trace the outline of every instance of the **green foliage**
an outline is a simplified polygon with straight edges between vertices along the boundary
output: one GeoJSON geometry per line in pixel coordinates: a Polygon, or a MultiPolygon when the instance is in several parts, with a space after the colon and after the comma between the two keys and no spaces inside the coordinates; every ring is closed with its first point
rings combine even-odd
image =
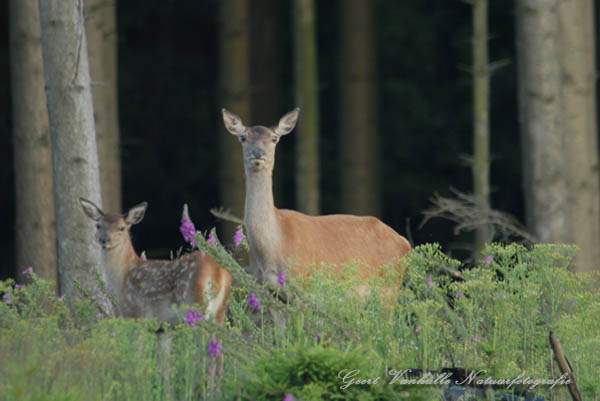
{"type": "MultiPolygon", "coordinates": [[[[600,319],[599,275],[574,275],[568,269],[575,252],[572,247],[541,245],[528,249],[519,245],[490,245],[484,250],[479,265],[463,272],[465,282],[453,282],[440,268],[462,269],[461,263],[445,256],[437,244],[419,246],[400,262],[409,270],[396,300],[386,291],[399,277],[392,267],[387,275],[367,284],[359,280],[357,263],[344,268],[341,280],[335,278],[333,266],[321,266],[309,278],[288,281],[280,290],[295,301],[290,305],[281,304],[241,268],[221,245],[213,246],[199,238],[200,247],[210,252],[233,273],[238,285],[233,288],[228,322],[224,328],[205,320],[192,327],[185,325],[186,305],[179,308],[182,324],[157,335],[158,321],[107,318],[98,314],[97,306],[89,299],[75,304],[72,309],[54,295],[53,287],[33,275],[33,283],[17,289],[11,279],[0,283],[0,354],[0,400],[200,400],[209,398],[213,391],[206,371],[216,361],[207,351],[211,338],[221,342],[225,373],[215,391],[217,399],[280,400],[288,393],[302,400],[398,400],[427,400],[440,398],[440,387],[392,384],[386,371],[408,369],[435,371],[451,367],[486,370],[486,377],[513,378],[524,372],[533,378],[546,379],[559,376],[547,338],[551,330],[557,334],[576,373],[584,398],[596,399],[600,394],[597,379],[600,375],[600,319]],[[376,384],[356,384],[341,390],[340,371],[360,370],[359,378],[380,378],[376,384]],[[254,292],[262,303],[259,312],[251,309],[247,302],[249,292],[254,292]],[[359,283],[368,289],[365,297],[359,296],[356,289],[359,283]],[[273,318],[287,322],[282,326],[272,324],[273,318]]],[[[565,387],[539,386],[535,393],[560,400],[569,399],[565,387]]]]}

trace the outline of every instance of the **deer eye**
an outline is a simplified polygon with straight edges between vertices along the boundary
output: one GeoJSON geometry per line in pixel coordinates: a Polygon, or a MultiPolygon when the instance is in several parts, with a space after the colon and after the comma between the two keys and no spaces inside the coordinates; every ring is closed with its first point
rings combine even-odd
{"type": "Polygon", "coordinates": [[[241,135],[238,137],[240,141],[241,142],[243,143],[246,142],[246,137],[245,135],[241,135]]]}
{"type": "Polygon", "coordinates": [[[273,136],[272,141],[273,143],[277,143],[279,139],[279,136],[275,136],[277,135],[273,136]]]}
{"type": "Polygon", "coordinates": [[[96,228],[99,229],[100,229],[100,224],[96,224],[96,228]]]}
{"type": "Polygon", "coordinates": [[[125,231],[126,227],[125,226],[121,226],[120,229],[120,231],[125,231]]]}

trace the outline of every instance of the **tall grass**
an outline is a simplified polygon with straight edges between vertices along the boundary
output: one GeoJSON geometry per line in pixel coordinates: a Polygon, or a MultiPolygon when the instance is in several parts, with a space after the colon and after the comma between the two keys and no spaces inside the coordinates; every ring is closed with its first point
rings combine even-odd
{"type": "MultiPolygon", "coordinates": [[[[101,317],[93,302],[87,299],[69,308],[66,301],[55,298],[51,285],[35,277],[32,284],[16,289],[11,279],[0,283],[0,400],[201,400],[210,398],[228,400],[282,400],[288,393],[305,400],[353,399],[357,400],[440,399],[442,386],[390,384],[389,370],[416,369],[429,372],[453,367],[487,370],[486,377],[513,378],[524,372],[532,378],[547,379],[560,376],[547,338],[550,331],[557,333],[576,375],[585,399],[598,400],[600,393],[600,296],[598,275],[576,275],[567,271],[575,251],[572,247],[542,245],[527,249],[518,245],[490,245],[484,250],[478,267],[464,271],[465,282],[455,282],[441,272],[441,267],[462,268],[461,263],[445,256],[437,245],[422,245],[401,261],[409,271],[396,301],[384,290],[398,277],[392,268],[387,276],[370,283],[371,293],[363,299],[353,290],[358,282],[356,263],[345,268],[343,280],[333,278],[331,266],[321,266],[309,279],[289,280],[278,291],[293,297],[292,305],[284,305],[247,275],[228,251],[219,245],[214,246],[199,238],[199,247],[211,253],[235,278],[228,320],[224,329],[205,320],[192,328],[185,323],[185,307],[180,308],[183,323],[174,328],[166,328],[172,344],[167,363],[159,363],[158,322],[150,320],[130,320],[101,317]],[[218,338],[225,359],[224,374],[215,390],[211,387],[205,371],[215,360],[208,350],[209,339],[218,338]],[[354,384],[344,388],[338,373],[344,370],[360,370],[360,378],[380,378],[376,384],[354,384]],[[247,303],[250,292],[258,297],[261,307],[257,312],[247,303]],[[273,315],[286,320],[284,326],[273,325],[273,315]]],[[[569,400],[565,386],[538,386],[534,393],[557,400],[569,400]]]]}

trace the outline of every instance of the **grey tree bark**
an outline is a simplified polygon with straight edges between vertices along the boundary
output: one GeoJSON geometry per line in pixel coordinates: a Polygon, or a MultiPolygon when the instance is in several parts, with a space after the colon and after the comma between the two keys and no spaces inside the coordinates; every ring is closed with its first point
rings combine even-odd
{"type": "MultiPolygon", "coordinates": [[[[489,112],[490,73],[488,53],[488,0],[472,0],[473,28],[473,103],[474,145],[473,168],[474,198],[478,206],[486,209],[490,209],[490,135],[489,112]]],[[[478,260],[485,245],[492,240],[492,231],[488,224],[480,224],[475,233],[474,260],[478,260]]]]}
{"type": "Polygon", "coordinates": [[[380,215],[381,210],[379,152],[378,95],[376,71],[376,15],[375,10],[376,2],[369,0],[346,0],[340,10],[340,81],[340,138],[342,207],[345,212],[363,215],[380,215]]]}
{"type": "Polygon", "coordinates": [[[296,105],[302,110],[296,131],[296,205],[298,210],[306,214],[315,215],[320,214],[320,194],[319,185],[320,179],[319,146],[319,106],[316,29],[314,0],[295,0],[293,9],[295,62],[295,85],[296,105]]]}
{"type": "Polygon", "coordinates": [[[567,164],[561,112],[561,71],[559,53],[559,21],[557,9],[558,0],[517,0],[516,5],[516,23],[519,111],[522,146],[525,200],[527,225],[540,242],[569,242],[571,238],[570,209],[567,193],[567,164]]]}
{"type": "Polygon", "coordinates": [[[37,0],[11,0],[9,4],[10,38],[10,76],[12,99],[12,111],[14,151],[16,224],[16,276],[18,280],[25,280],[20,272],[31,266],[39,277],[57,283],[57,257],[52,167],[48,115],[44,82],[39,12],[37,0]]]}
{"type": "MultiPolygon", "coordinates": [[[[245,121],[250,121],[251,102],[250,79],[249,4],[248,0],[221,0],[219,14],[220,21],[219,44],[220,55],[219,59],[221,107],[231,110],[245,121]]],[[[237,216],[243,216],[245,195],[244,170],[241,150],[237,139],[223,128],[220,137],[220,192],[222,206],[237,216]]],[[[224,243],[230,242],[235,229],[231,224],[223,223],[221,236],[224,243]]]]}
{"type": "Polygon", "coordinates": [[[561,62],[561,100],[566,154],[568,166],[567,175],[567,191],[570,208],[570,222],[572,226],[572,240],[580,249],[576,259],[575,271],[586,271],[600,268],[600,181],[598,167],[596,84],[597,78],[595,52],[594,0],[561,0],[558,4],[559,27],[561,32],[560,58],[561,62]]]}
{"type": "Polygon", "coordinates": [[[121,177],[120,138],[118,118],[117,81],[117,58],[115,0],[86,0],[86,33],[88,40],[88,54],[91,74],[94,111],[94,116],[100,173],[101,192],[105,210],[116,212],[121,212],[121,177]]]}
{"type": "Polygon", "coordinates": [[[92,275],[92,269],[101,267],[100,249],[94,238],[95,230],[81,209],[77,198],[82,197],[101,203],[97,152],[95,138],[93,112],[84,18],[83,4],[81,0],[66,0],[58,2],[39,0],[43,55],[53,160],[55,205],[56,211],[60,293],[66,296],[69,302],[79,298],[79,292],[72,280],[77,279],[101,304],[107,313],[112,313],[109,303],[101,294],[92,275]]]}

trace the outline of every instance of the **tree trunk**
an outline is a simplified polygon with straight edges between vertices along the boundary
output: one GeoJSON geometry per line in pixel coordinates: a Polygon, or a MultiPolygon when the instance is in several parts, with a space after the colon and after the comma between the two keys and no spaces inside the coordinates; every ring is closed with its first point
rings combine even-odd
{"type": "Polygon", "coordinates": [[[94,116],[100,173],[100,180],[103,203],[106,211],[121,212],[121,171],[119,130],[118,121],[118,107],[117,90],[115,2],[106,0],[86,0],[86,32],[89,44],[88,49],[94,110],[94,116]]]}
{"type": "MultiPolygon", "coordinates": [[[[244,121],[250,121],[250,100],[251,96],[250,87],[249,31],[249,4],[247,0],[220,0],[220,82],[221,106],[235,113],[244,121]]],[[[245,195],[244,170],[241,148],[238,140],[223,128],[220,137],[220,187],[221,203],[224,208],[229,209],[235,216],[243,216],[245,195]]],[[[224,243],[230,243],[235,227],[227,223],[223,223],[221,238],[224,243]]]]}
{"type": "Polygon", "coordinates": [[[340,123],[341,184],[342,207],[346,212],[363,215],[380,215],[380,197],[379,166],[378,95],[376,73],[376,37],[375,24],[376,20],[375,9],[376,2],[369,0],[347,0],[340,9],[340,60],[341,64],[340,123]]]}
{"type": "MultiPolygon", "coordinates": [[[[275,124],[284,113],[288,110],[282,106],[282,56],[281,22],[282,2],[278,0],[252,0],[252,6],[250,11],[251,37],[251,115],[256,124],[269,125],[275,124]]],[[[284,168],[276,168],[273,173],[275,205],[281,205],[284,201],[284,181],[286,176],[284,168]]],[[[275,166],[282,166],[286,159],[289,148],[277,149],[275,166]]]]}
{"type": "MultiPolygon", "coordinates": [[[[490,72],[488,62],[488,0],[473,0],[473,102],[474,136],[473,178],[474,188],[474,196],[478,207],[490,209],[490,163],[489,150],[490,144],[489,103],[490,79],[490,72]]],[[[480,257],[485,244],[492,240],[492,231],[488,224],[481,224],[475,232],[475,245],[473,258],[476,262],[480,257]]]]}
{"type": "Polygon", "coordinates": [[[527,225],[540,242],[570,242],[569,205],[567,191],[567,165],[561,111],[561,88],[559,50],[559,22],[557,8],[557,0],[518,0],[516,4],[516,27],[519,94],[519,105],[522,146],[525,200],[527,225]]]}
{"type": "Polygon", "coordinates": [[[296,134],[296,204],[298,211],[317,216],[320,212],[320,198],[319,183],[320,179],[319,164],[319,108],[316,35],[315,12],[314,0],[295,0],[293,10],[295,41],[295,81],[296,104],[302,111],[296,134]]]}
{"type": "Polygon", "coordinates": [[[562,84],[561,88],[562,114],[564,122],[565,147],[568,165],[567,193],[570,206],[572,230],[572,240],[580,249],[576,259],[575,271],[588,271],[600,267],[600,191],[599,187],[596,103],[596,81],[594,7],[594,0],[560,0],[558,8],[561,43],[560,52],[562,84]]]}
{"type": "Polygon", "coordinates": [[[19,281],[23,280],[22,271],[31,266],[39,277],[57,283],[57,259],[52,167],[48,114],[44,84],[39,11],[37,0],[11,0],[9,5],[10,27],[11,82],[14,149],[16,223],[16,276],[19,281]]]}
{"type": "Polygon", "coordinates": [[[99,290],[92,275],[92,269],[101,267],[100,248],[94,239],[95,229],[81,209],[78,199],[84,197],[101,204],[97,151],[96,146],[86,38],[84,25],[83,4],[81,0],[66,0],[58,2],[39,0],[44,67],[50,126],[55,185],[54,190],[57,224],[58,254],[60,293],[66,296],[69,303],[80,297],[73,280],[77,279],[102,305],[107,312],[113,312],[99,290]]]}

